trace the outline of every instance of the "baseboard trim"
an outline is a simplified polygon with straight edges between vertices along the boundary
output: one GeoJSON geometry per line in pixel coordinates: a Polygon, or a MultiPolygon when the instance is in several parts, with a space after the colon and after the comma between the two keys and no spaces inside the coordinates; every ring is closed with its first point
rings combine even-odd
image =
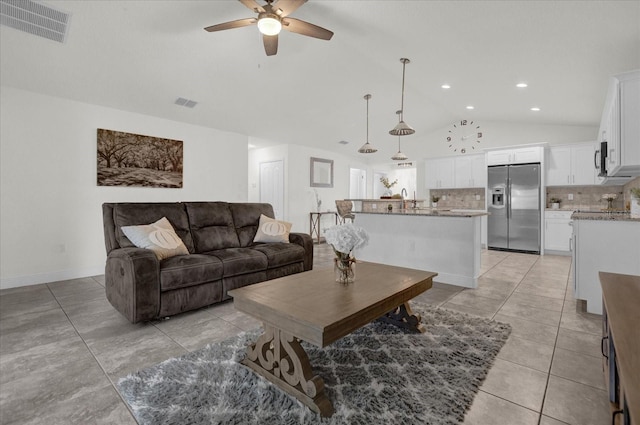
{"type": "Polygon", "coordinates": [[[60,281],[94,276],[104,274],[104,266],[93,266],[84,268],[63,270],[54,272],[44,273],[6,278],[0,278],[0,289],[5,289],[35,285],[60,281]]]}

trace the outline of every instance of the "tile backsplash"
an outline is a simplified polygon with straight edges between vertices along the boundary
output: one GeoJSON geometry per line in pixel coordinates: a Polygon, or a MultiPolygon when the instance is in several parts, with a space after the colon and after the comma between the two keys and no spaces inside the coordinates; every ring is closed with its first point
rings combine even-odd
{"type": "Polygon", "coordinates": [[[612,203],[615,210],[623,210],[625,207],[625,200],[623,194],[623,186],[555,186],[546,188],[546,203],[547,207],[551,208],[550,200],[552,197],[561,199],[560,209],[589,210],[600,210],[607,208],[607,201],[601,197],[605,194],[617,194],[617,199],[612,203]],[[569,199],[570,195],[573,195],[573,200],[569,199]]]}
{"type": "MultiPolygon", "coordinates": [[[[628,210],[631,201],[630,188],[635,187],[640,187],[640,177],[637,177],[623,186],[555,186],[546,188],[546,207],[551,208],[550,200],[552,197],[561,199],[560,209],[587,210],[599,210],[607,208],[607,201],[601,197],[605,194],[616,193],[617,199],[612,203],[615,210],[628,210]],[[569,200],[569,194],[573,195],[573,199],[569,200]]],[[[431,189],[426,206],[434,195],[440,197],[438,208],[475,209],[482,210],[486,209],[484,188],[471,188],[467,189],[431,189]]]]}
{"type": "Polygon", "coordinates": [[[429,202],[432,196],[439,196],[438,208],[448,208],[463,209],[482,210],[486,210],[485,197],[485,188],[471,188],[467,189],[430,189],[429,202]]]}

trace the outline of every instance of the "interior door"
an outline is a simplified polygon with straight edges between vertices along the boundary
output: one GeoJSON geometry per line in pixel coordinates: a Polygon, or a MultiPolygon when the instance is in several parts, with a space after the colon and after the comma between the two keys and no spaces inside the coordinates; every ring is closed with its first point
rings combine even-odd
{"type": "Polygon", "coordinates": [[[354,168],[350,168],[350,182],[349,199],[366,199],[366,170],[358,169],[354,168]]]}
{"type": "Polygon", "coordinates": [[[260,202],[265,203],[269,203],[273,206],[275,218],[280,220],[284,219],[284,169],[282,160],[275,160],[277,161],[263,162],[260,163],[260,202]]]}
{"type": "Polygon", "coordinates": [[[509,182],[510,204],[508,213],[509,219],[509,249],[536,252],[540,252],[540,164],[527,164],[525,165],[513,165],[509,167],[509,182]]]}

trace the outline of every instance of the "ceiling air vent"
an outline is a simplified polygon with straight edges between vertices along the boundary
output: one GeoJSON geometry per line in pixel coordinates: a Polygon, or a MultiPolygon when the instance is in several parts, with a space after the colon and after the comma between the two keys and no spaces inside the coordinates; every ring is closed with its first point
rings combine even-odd
{"type": "Polygon", "coordinates": [[[192,100],[180,97],[176,99],[175,104],[189,108],[194,108],[197,104],[197,102],[192,100]]]}
{"type": "Polygon", "coordinates": [[[6,26],[41,37],[59,42],[64,44],[71,15],[43,4],[28,0],[0,0],[0,24],[6,26]]]}

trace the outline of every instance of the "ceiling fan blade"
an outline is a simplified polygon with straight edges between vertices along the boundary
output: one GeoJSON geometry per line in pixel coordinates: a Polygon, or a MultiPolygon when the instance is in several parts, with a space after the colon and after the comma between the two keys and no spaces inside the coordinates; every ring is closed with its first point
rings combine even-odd
{"type": "Polygon", "coordinates": [[[282,19],[283,29],[292,32],[308,36],[325,40],[330,40],[334,33],[328,30],[310,23],[297,19],[288,17],[282,19]]]}
{"type": "Polygon", "coordinates": [[[255,0],[239,0],[243,5],[257,13],[260,13],[265,12],[264,8],[258,4],[255,0]]]}
{"type": "Polygon", "coordinates": [[[278,46],[278,35],[269,36],[265,35],[263,35],[263,41],[265,49],[265,51],[267,56],[271,56],[277,54],[278,46]]]}
{"type": "Polygon", "coordinates": [[[231,29],[238,28],[251,25],[257,23],[257,18],[245,18],[247,19],[242,19],[228,22],[215,25],[204,28],[207,32],[212,32],[231,29]]]}
{"type": "Polygon", "coordinates": [[[276,0],[272,5],[272,10],[281,17],[285,17],[291,14],[301,6],[309,0],[276,0]]]}

